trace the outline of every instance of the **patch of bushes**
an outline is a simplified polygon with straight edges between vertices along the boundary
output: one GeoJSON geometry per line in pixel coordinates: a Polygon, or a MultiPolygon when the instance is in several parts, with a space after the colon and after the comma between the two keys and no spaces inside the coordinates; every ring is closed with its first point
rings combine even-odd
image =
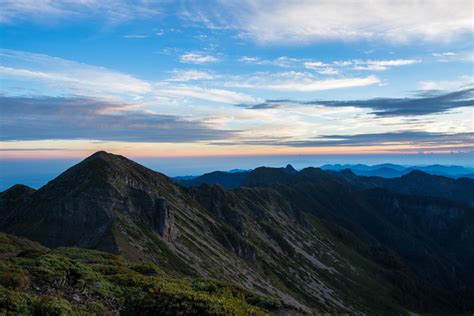
{"type": "MultiPolygon", "coordinates": [[[[225,315],[268,315],[270,310],[277,309],[281,306],[279,302],[255,294],[249,291],[220,281],[203,279],[187,280],[166,275],[158,266],[148,263],[132,264],[115,255],[96,251],[74,248],[59,248],[51,251],[44,249],[21,249],[28,245],[16,242],[10,247],[18,252],[0,260],[0,315],[8,314],[17,315],[99,315],[118,312],[125,315],[165,315],[174,314],[225,315]]],[[[0,236],[6,244],[10,242],[6,236],[0,236]]]]}

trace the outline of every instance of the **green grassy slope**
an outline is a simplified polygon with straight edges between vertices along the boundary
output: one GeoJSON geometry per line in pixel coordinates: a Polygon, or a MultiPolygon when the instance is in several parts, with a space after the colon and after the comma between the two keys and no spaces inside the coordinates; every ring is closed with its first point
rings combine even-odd
{"type": "Polygon", "coordinates": [[[189,279],[170,277],[154,264],[131,264],[120,257],[107,253],[76,248],[59,248],[51,250],[22,238],[0,233],[0,315],[30,315],[34,314],[47,315],[89,315],[94,313],[99,315],[119,312],[124,315],[146,314],[151,315],[182,314],[219,315],[268,315],[270,311],[282,308],[280,302],[257,295],[251,292],[223,282],[209,279],[189,279]]]}

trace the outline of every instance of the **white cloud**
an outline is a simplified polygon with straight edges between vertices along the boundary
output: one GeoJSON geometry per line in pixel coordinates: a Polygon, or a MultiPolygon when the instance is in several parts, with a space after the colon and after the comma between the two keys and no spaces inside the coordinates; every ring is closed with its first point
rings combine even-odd
{"type": "Polygon", "coordinates": [[[433,53],[432,55],[436,57],[441,57],[454,56],[458,54],[451,52],[446,52],[444,53],[433,53]]]}
{"type": "MultiPolygon", "coordinates": [[[[327,67],[331,65],[322,62],[320,61],[312,61],[310,62],[304,62],[304,66],[305,68],[314,70],[320,74],[325,75],[335,75],[339,74],[339,70],[333,67],[327,67]]],[[[333,65],[336,66],[338,65],[333,65]]]]}
{"type": "Polygon", "coordinates": [[[434,81],[430,80],[426,81],[420,81],[419,86],[420,90],[433,90],[454,91],[464,87],[470,86],[474,86],[474,76],[470,75],[466,75],[454,80],[444,80],[434,81]]]}
{"type": "Polygon", "coordinates": [[[128,34],[130,35],[125,35],[124,38],[133,39],[141,39],[149,37],[147,35],[133,34],[128,34]]]}
{"type": "Polygon", "coordinates": [[[140,0],[136,1],[116,0],[109,0],[105,1],[99,0],[77,0],[73,1],[69,0],[3,0],[1,3],[2,8],[0,12],[0,23],[14,23],[19,20],[24,21],[30,21],[44,23],[49,23],[60,20],[73,19],[81,19],[93,16],[101,16],[107,23],[116,23],[129,20],[147,18],[161,14],[162,10],[162,4],[158,1],[140,0]]]}
{"type": "Polygon", "coordinates": [[[262,59],[258,57],[254,57],[244,56],[239,59],[239,61],[247,64],[266,65],[276,66],[278,67],[287,68],[291,67],[296,66],[302,62],[302,60],[301,59],[286,57],[287,56],[282,56],[272,60],[268,59],[262,59]]]}
{"type": "Polygon", "coordinates": [[[463,51],[459,52],[455,52],[457,53],[452,52],[434,53],[433,52],[432,56],[435,57],[438,62],[474,62],[474,52],[470,51],[463,51]]]}
{"type": "Polygon", "coordinates": [[[420,63],[422,60],[412,59],[403,59],[381,60],[361,60],[357,59],[341,61],[336,61],[329,63],[317,60],[312,60],[308,58],[294,58],[283,56],[272,60],[255,57],[244,56],[239,59],[239,61],[249,64],[262,65],[271,65],[286,68],[292,68],[305,67],[303,68],[314,70],[320,74],[327,75],[334,75],[340,72],[339,68],[352,67],[356,70],[383,71],[393,67],[409,65],[420,63]]]}
{"type": "Polygon", "coordinates": [[[181,82],[199,80],[212,80],[216,78],[216,75],[213,74],[205,71],[202,71],[194,69],[189,69],[185,70],[176,70],[172,71],[172,77],[166,81],[174,81],[181,82]]]}
{"type": "Polygon", "coordinates": [[[318,1],[310,0],[297,0],[293,1],[275,0],[270,2],[266,1],[242,0],[228,1],[214,1],[191,3],[184,15],[196,22],[200,22],[211,28],[232,28],[238,30],[242,36],[248,37],[260,43],[280,43],[311,42],[325,40],[354,40],[365,39],[376,40],[380,39],[391,42],[404,42],[413,40],[434,41],[441,41],[451,40],[462,35],[473,33],[472,16],[473,4],[471,0],[448,1],[444,0],[420,1],[403,0],[399,1],[388,0],[368,1],[351,0],[345,1],[322,0],[318,1]]]}
{"type": "Polygon", "coordinates": [[[0,49],[0,57],[4,66],[0,66],[0,74],[3,81],[17,79],[28,80],[30,87],[40,87],[43,94],[53,93],[68,94],[106,97],[115,97],[129,99],[153,101],[164,101],[168,103],[176,103],[184,99],[196,99],[228,104],[243,103],[254,103],[262,100],[245,94],[224,89],[204,87],[193,85],[175,84],[171,82],[181,82],[197,80],[212,80],[217,76],[204,71],[194,70],[175,70],[172,77],[167,80],[157,82],[141,80],[130,75],[101,67],[93,66],[46,55],[2,49],[0,49]]]}
{"type": "Polygon", "coordinates": [[[209,55],[194,52],[190,52],[184,54],[180,56],[180,63],[199,64],[210,63],[217,62],[218,60],[215,56],[209,55]]]}
{"type": "Polygon", "coordinates": [[[11,78],[24,78],[32,80],[37,80],[46,83],[50,86],[65,89],[70,93],[75,93],[79,92],[86,95],[102,93],[121,94],[143,94],[151,91],[151,85],[147,82],[134,77],[130,75],[100,67],[93,66],[85,64],[41,54],[37,54],[25,52],[1,49],[0,56],[4,65],[0,67],[0,72],[3,76],[2,79],[11,78]],[[21,63],[21,66],[15,66],[21,63]]]}
{"type": "Polygon", "coordinates": [[[318,70],[316,71],[320,74],[327,75],[334,75],[339,74],[339,71],[337,69],[329,67],[325,67],[327,68],[321,68],[318,70]]]}
{"type": "Polygon", "coordinates": [[[395,60],[369,60],[363,61],[359,60],[355,60],[351,63],[355,64],[354,68],[356,70],[382,71],[392,67],[410,65],[422,62],[420,60],[408,59],[399,59],[395,60]]]}
{"type": "Polygon", "coordinates": [[[320,61],[312,61],[310,62],[305,62],[304,64],[305,68],[312,69],[319,69],[319,68],[328,66],[329,65],[320,61]]]}
{"type": "Polygon", "coordinates": [[[366,86],[376,84],[381,81],[375,75],[359,78],[316,79],[311,74],[298,72],[286,72],[284,73],[272,73],[271,76],[265,73],[262,73],[244,80],[243,79],[226,83],[225,85],[229,87],[249,88],[256,89],[278,90],[304,92],[310,92],[335,89],[366,86]]]}
{"type": "Polygon", "coordinates": [[[186,85],[175,85],[165,86],[167,85],[159,87],[156,91],[157,95],[161,97],[170,97],[174,98],[178,97],[183,98],[190,98],[203,100],[220,103],[234,104],[243,103],[250,103],[261,102],[262,100],[253,97],[245,94],[223,89],[205,88],[200,87],[196,86],[186,85]]]}

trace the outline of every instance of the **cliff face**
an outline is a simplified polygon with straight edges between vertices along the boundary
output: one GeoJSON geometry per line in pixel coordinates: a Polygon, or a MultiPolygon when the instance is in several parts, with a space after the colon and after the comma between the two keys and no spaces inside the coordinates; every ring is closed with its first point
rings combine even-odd
{"type": "MultiPolygon", "coordinates": [[[[334,174],[312,167],[298,172],[290,166],[283,168],[259,168],[247,174],[241,187],[230,190],[217,185],[203,185],[197,188],[184,188],[162,175],[120,156],[98,152],[65,172],[38,191],[23,187],[15,187],[0,194],[0,230],[28,237],[49,247],[72,246],[97,249],[120,254],[130,261],[151,261],[170,273],[191,276],[204,276],[225,280],[281,300],[285,303],[307,311],[313,310],[339,312],[393,313],[398,314],[407,311],[465,311],[474,308],[469,298],[473,292],[474,277],[470,268],[474,263],[473,234],[474,210],[461,199],[457,201],[410,194],[396,188],[392,190],[387,183],[346,173],[334,174]]],[[[399,181],[411,182],[409,177],[399,181]]],[[[447,186],[442,178],[441,186],[447,186]]]]}

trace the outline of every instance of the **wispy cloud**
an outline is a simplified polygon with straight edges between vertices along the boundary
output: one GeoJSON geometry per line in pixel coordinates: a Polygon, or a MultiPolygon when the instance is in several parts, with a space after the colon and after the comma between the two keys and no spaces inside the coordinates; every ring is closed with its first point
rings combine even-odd
{"type": "MultiPolygon", "coordinates": [[[[243,140],[238,143],[243,144],[257,146],[278,146],[307,148],[330,147],[375,147],[381,149],[385,147],[389,148],[395,146],[418,151],[443,149],[449,151],[472,151],[474,147],[472,144],[474,140],[474,133],[441,133],[411,130],[376,133],[353,134],[347,135],[342,134],[332,135],[323,135],[303,140],[290,140],[276,137],[270,138],[264,138],[256,140],[243,140]]],[[[234,143],[222,141],[215,144],[228,145],[234,143]]],[[[399,147],[396,151],[400,151],[399,147]]]]}
{"type": "Polygon", "coordinates": [[[4,79],[9,78],[22,78],[44,82],[53,87],[67,89],[69,93],[79,93],[88,95],[100,93],[123,94],[123,93],[134,94],[143,94],[151,91],[152,87],[150,83],[127,74],[107,69],[102,67],[98,67],[46,55],[40,54],[2,49],[0,49],[0,56],[4,65],[14,65],[12,66],[0,66],[0,73],[4,79]],[[22,66],[13,66],[18,64],[22,66]]]}
{"type": "Polygon", "coordinates": [[[162,97],[181,98],[190,98],[203,100],[220,103],[234,104],[239,103],[255,102],[259,102],[259,99],[245,94],[228,90],[222,89],[210,88],[206,88],[195,86],[181,84],[179,85],[163,85],[157,90],[157,94],[162,97]]]}
{"type": "Polygon", "coordinates": [[[353,107],[373,110],[372,114],[379,116],[405,116],[424,115],[443,112],[456,108],[474,106],[474,87],[462,90],[440,94],[429,94],[414,98],[380,98],[364,100],[328,101],[311,101],[279,100],[268,100],[264,102],[253,104],[238,104],[237,106],[249,109],[270,109],[275,108],[308,105],[313,106],[313,105],[329,107],[353,107]]]}
{"type": "Polygon", "coordinates": [[[455,56],[458,54],[451,52],[446,52],[442,53],[433,53],[432,55],[436,57],[444,57],[455,56]]]}
{"type": "MultiPolygon", "coordinates": [[[[258,99],[242,93],[212,87],[180,84],[180,82],[184,82],[215,79],[216,75],[205,71],[192,69],[182,70],[173,70],[171,78],[156,82],[139,79],[131,75],[103,68],[45,55],[8,50],[0,50],[0,56],[4,64],[13,66],[0,66],[0,72],[3,80],[18,78],[38,83],[40,87],[44,85],[46,89],[59,89],[61,94],[69,94],[102,97],[115,97],[128,100],[132,99],[165,100],[169,102],[176,102],[185,99],[196,99],[229,104],[240,103],[259,102],[258,99]],[[16,65],[21,64],[21,68],[16,65]]],[[[2,93],[9,94],[9,90],[2,93]]]]}
{"type": "Polygon", "coordinates": [[[369,134],[339,135],[325,135],[309,140],[280,142],[279,145],[299,147],[348,146],[362,146],[399,145],[401,144],[415,146],[428,147],[459,146],[460,150],[467,146],[468,149],[472,149],[472,143],[474,140],[474,133],[437,133],[422,131],[400,131],[398,132],[375,133],[369,134]]]}
{"type": "Polygon", "coordinates": [[[435,57],[438,62],[460,62],[458,61],[465,62],[474,62],[474,53],[471,49],[470,51],[452,52],[444,52],[432,53],[432,56],[435,57]]]}
{"type": "Polygon", "coordinates": [[[368,60],[364,61],[360,60],[355,60],[351,61],[354,66],[354,69],[359,70],[379,71],[386,70],[393,67],[409,65],[415,64],[421,62],[421,60],[407,59],[397,59],[395,60],[368,60]]]}
{"type": "Polygon", "coordinates": [[[131,39],[141,39],[148,38],[148,35],[136,34],[127,34],[129,35],[124,35],[124,38],[131,39]]]}
{"type": "Polygon", "coordinates": [[[171,81],[184,82],[188,81],[205,80],[212,80],[216,78],[216,75],[206,71],[203,71],[194,69],[176,70],[176,69],[171,72],[172,76],[169,80],[168,78],[167,81],[171,81]]]}
{"type": "Polygon", "coordinates": [[[367,60],[353,59],[351,60],[343,60],[335,61],[331,63],[326,63],[319,61],[313,61],[305,62],[304,65],[306,68],[316,70],[320,73],[325,70],[329,70],[329,72],[339,72],[336,68],[341,69],[348,68],[358,70],[380,71],[389,69],[393,67],[403,66],[415,64],[421,62],[421,60],[415,59],[403,59],[381,60],[367,60]]]}
{"type": "Polygon", "coordinates": [[[218,58],[212,55],[194,52],[190,52],[184,54],[180,56],[180,62],[183,63],[194,64],[198,64],[213,63],[218,61],[218,58]]]}
{"type": "Polygon", "coordinates": [[[290,91],[309,92],[336,89],[367,86],[379,83],[380,81],[376,76],[372,75],[366,77],[356,78],[319,79],[317,79],[312,74],[299,72],[286,72],[284,73],[274,73],[270,75],[264,73],[245,79],[236,81],[228,82],[224,85],[230,87],[249,88],[256,89],[279,90],[290,91]]]}
{"type": "Polygon", "coordinates": [[[370,60],[353,59],[349,60],[341,60],[330,62],[325,62],[317,60],[313,60],[306,58],[292,58],[283,56],[273,59],[264,59],[257,57],[244,56],[239,59],[239,61],[247,64],[262,65],[269,65],[284,68],[294,68],[305,67],[303,68],[314,70],[320,74],[329,75],[334,75],[343,70],[359,70],[380,71],[389,69],[394,67],[410,65],[416,64],[421,62],[421,59],[392,59],[370,60]]]}
{"type": "Polygon", "coordinates": [[[243,37],[247,37],[261,43],[290,43],[299,42],[305,43],[326,40],[356,40],[363,39],[388,41],[392,43],[416,40],[429,41],[449,40],[464,35],[472,34],[473,29],[472,20],[472,4],[471,0],[447,1],[443,0],[427,1],[400,1],[382,0],[374,2],[346,1],[342,4],[337,1],[325,0],[319,1],[305,0],[291,1],[277,0],[272,2],[248,0],[244,1],[213,1],[190,3],[185,16],[195,22],[199,22],[211,28],[229,28],[237,30],[243,37]]]}
{"type": "Polygon", "coordinates": [[[438,91],[447,91],[454,90],[459,87],[470,87],[474,86],[474,76],[470,75],[466,75],[454,80],[427,80],[419,82],[419,86],[420,90],[424,90],[431,91],[435,90],[438,91]]]}
{"type": "Polygon", "coordinates": [[[191,142],[224,139],[231,137],[234,131],[212,129],[206,122],[173,115],[163,115],[135,109],[137,105],[131,104],[118,104],[96,98],[76,97],[8,97],[0,96],[0,111],[2,115],[0,140],[5,141],[85,139],[92,140],[138,142],[191,142]]]}
{"type": "Polygon", "coordinates": [[[239,61],[247,64],[264,65],[268,65],[286,68],[297,66],[302,62],[302,60],[297,58],[292,58],[285,56],[281,56],[277,58],[273,59],[264,59],[259,57],[255,57],[246,56],[239,58],[239,61]]]}
{"type": "Polygon", "coordinates": [[[95,16],[99,16],[108,23],[117,23],[134,19],[140,19],[153,17],[161,14],[162,10],[163,4],[158,1],[154,1],[140,0],[136,1],[116,0],[100,1],[102,0],[82,0],[78,1],[62,0],[3,0],[1,4],[3,9],[0,12],[0,23],[14,23],[18,21],[30,21],[49,24],[58,21],[65,21],[73,19],[85,19],[95,16]]]}

